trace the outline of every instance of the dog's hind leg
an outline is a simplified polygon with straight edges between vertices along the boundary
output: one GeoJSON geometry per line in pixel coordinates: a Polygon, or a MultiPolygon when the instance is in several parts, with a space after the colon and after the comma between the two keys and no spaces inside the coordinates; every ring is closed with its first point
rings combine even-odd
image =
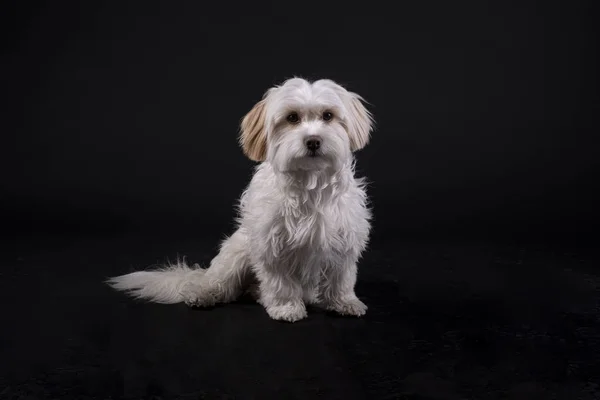
{"type": "Polygon", "coordinates": [[[219,303],[227,303],[235,300],[244,292],[246,284],[251,272],[249,268],[247,244],[247,236],[239,230],[222,243],[218,255],[212,260],[210,265],[204,274],[200,275],[186,283],[182,288],[181,294],[186,304],[190,306],[205,307],[212,306],[219,303]]]}

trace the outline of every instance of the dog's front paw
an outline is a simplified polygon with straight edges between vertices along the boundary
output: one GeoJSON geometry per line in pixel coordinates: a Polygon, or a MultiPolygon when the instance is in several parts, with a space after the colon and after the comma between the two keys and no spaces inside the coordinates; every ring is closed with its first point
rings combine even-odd
{"type": "Polygon", "coordinates": [[[350,297],[352,298],[341,299],[337,299],[329,303],[327,307],[328,310],[336,312],[342,315],[353,316],[362,316],[366,314],[368,308],[361,300],[356,297],[350,297]]]}
{"type": "Polygon", "coordinates": [[[294,322],[298,321],[307,317],[307,313],[305,305],[301,302],[289,302],[282,305],[276,305],[268,306],[266,309],[267,312],[272,319],[277,320],[290,322],[294,322]]]}

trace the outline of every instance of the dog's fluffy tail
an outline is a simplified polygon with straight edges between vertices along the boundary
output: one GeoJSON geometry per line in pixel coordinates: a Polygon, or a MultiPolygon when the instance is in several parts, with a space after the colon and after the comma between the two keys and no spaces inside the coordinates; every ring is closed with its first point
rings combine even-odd
{"type": "Polygon", "coordinates": [[[146,271],[139,271],[108,279],[106,283],[115,289],[125,292],[135,298],[165,304],[174,304],[184,301],[181,293],[181,289],[184,283],[188,282],[191,278],[195,278],[204,274],[206,270],[201,268],[196,264],[190,267],[183,259],[175,264],[169,264],[159,269],[146,271]]]}

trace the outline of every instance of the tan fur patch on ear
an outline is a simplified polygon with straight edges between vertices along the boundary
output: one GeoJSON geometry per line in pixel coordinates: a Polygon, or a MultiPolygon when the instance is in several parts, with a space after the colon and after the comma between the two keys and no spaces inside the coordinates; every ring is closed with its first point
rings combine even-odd
{"type": "Polygon", "coordinates": [[[267,147],[267,136],[265,128],[265,116],[266,112],[265,107],[266,103],[265,100],[260,100],[242,120],[241,125],[240,143],[245,155],[250,159],[257,162],[261,162],[265,160],[267,147]]]}
{"type": "Polygon", "coordinates": [[[354,93],[350,93],[350,97],[348,106],[351,119],[350,117],[349,132],[352,151],[356,151],[365,147],[368,143],[370,139],[370,135],[373,128],[373,118],[371,113],[366,108],[362,102],[363,100],[360,96],[354,93]]]}

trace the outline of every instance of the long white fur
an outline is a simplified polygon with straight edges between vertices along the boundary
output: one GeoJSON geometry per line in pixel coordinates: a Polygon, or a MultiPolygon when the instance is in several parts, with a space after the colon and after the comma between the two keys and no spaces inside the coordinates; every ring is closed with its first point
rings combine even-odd
{"type": "Polygon", "coordinates": [[[238,229],[223,242],[219,252],[207,268],[191,267],[182,262],[152,271],[140,271],[109,279],[108,283],[116,289],[127,292],[137,298],[163,303],[183,303],[203,307],[234,301],[254,283],[257,301],[262,304],[271,318],[294,322],[307,316],[305,304],[316,304],[345,315],[362,316],[368,308],[356,295],[354,289],[357,277],[357,263],[368,243],[371,217],[364,180],[355,178],[353,153],[366,145],[373,127],[373,118],[362,103],[362,98],[330,80],[307,81],[300,78],[292,78],[266,92],[263,98],[247,116],[247,120],[253,120],[255,130],[249,133],[248,123],[242,122],[242,144],[246,153],[256,155],[253,159],[261,161],[239,202],[238,229]],[[311,135],[320,137],[322,142],[319,157],[308,157],[304,139],[311,135]],[[299,113],[300,123],[287,123],[286,116],[291,112],[299,113]],[[322,119],[323,111],[331,111],[335,117],[329,122],[322,119]]]}

